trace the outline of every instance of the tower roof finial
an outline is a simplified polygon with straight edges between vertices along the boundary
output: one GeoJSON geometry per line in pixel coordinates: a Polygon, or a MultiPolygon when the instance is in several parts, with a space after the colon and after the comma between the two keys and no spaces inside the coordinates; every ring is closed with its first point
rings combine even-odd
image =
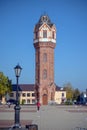
{"type": "Polygon", "coordinates": [[[48,24],[50,26],[54,25],[53,24],[50,19],[46,12],[44,12],[43,16],[42,14],[37,24],[42,25],[44,23],[48,24]]]}

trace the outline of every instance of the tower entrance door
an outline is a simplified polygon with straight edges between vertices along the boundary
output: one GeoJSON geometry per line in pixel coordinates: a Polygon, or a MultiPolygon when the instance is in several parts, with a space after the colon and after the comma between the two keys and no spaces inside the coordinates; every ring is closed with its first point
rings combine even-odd
{"type": "Polygon", "coordinates": [[[43,101],[43,105],[47,105],[48,103],[48,98],[47,94],[44,94],[42,99],[43,101]]]}

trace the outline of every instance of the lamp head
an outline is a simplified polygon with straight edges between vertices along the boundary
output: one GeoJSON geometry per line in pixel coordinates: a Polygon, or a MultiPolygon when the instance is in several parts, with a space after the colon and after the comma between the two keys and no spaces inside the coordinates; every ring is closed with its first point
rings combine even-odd
{"type": "Polygon", "coordinates": [[[17,67],[14,67],[16,77],[19,77],[21,73],[22,68],[21,67],[19,64],[17,65],[15,66],[17,67]]]}

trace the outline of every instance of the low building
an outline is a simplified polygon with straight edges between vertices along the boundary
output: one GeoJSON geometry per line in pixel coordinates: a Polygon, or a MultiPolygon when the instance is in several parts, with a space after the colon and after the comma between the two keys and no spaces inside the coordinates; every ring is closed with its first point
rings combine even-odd
{"type": "MultiPolygon", "coordinates": [[[[35,104],[36,102],[35,92],[35,88],[34,84],[20,84],[18,88],[19,88],[19,95],[20,103],[23,104],[35,104]]],[[[63,90],[63,88],[56,86],[55,97],[55,102],[56,104],[60,104],[64,102],[66,99],[66,91],[63,90]]],[[[12,86],[12,91],[9,96],[9,99],[16,99],[16,86],[14,83],[12,86]]]]}
{"type": "MultiPolygon", "coordinates": [[[[20,84],[18,88],[19,90],[19,94],[20,104],[35,104],[36,99],[35,98],[34,85],[35,84],[20,84]]],[[[10,97],[8,98],[15,99],[16,99],[16,85],[14,85],[16,84],[12,85],[12,92],[10,93],[10,97]]]]}
{"type": "Polygon", "coordinates": [[[66,100],[66,91],[62,88],[57,86],[56,88],[55,95],[55,101],[57,104],[61,104],[65,102],[66,100]]]}

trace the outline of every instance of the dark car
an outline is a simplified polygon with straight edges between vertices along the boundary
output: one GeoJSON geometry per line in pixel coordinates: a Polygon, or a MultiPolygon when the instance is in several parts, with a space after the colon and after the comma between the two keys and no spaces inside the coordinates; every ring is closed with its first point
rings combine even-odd
{"type": "Polygon", "coordinates": [[[10,99],[8,100],[7,101],[7,105],[9,105],[16,104],[16,100],[14,99],[10,99]]]}

